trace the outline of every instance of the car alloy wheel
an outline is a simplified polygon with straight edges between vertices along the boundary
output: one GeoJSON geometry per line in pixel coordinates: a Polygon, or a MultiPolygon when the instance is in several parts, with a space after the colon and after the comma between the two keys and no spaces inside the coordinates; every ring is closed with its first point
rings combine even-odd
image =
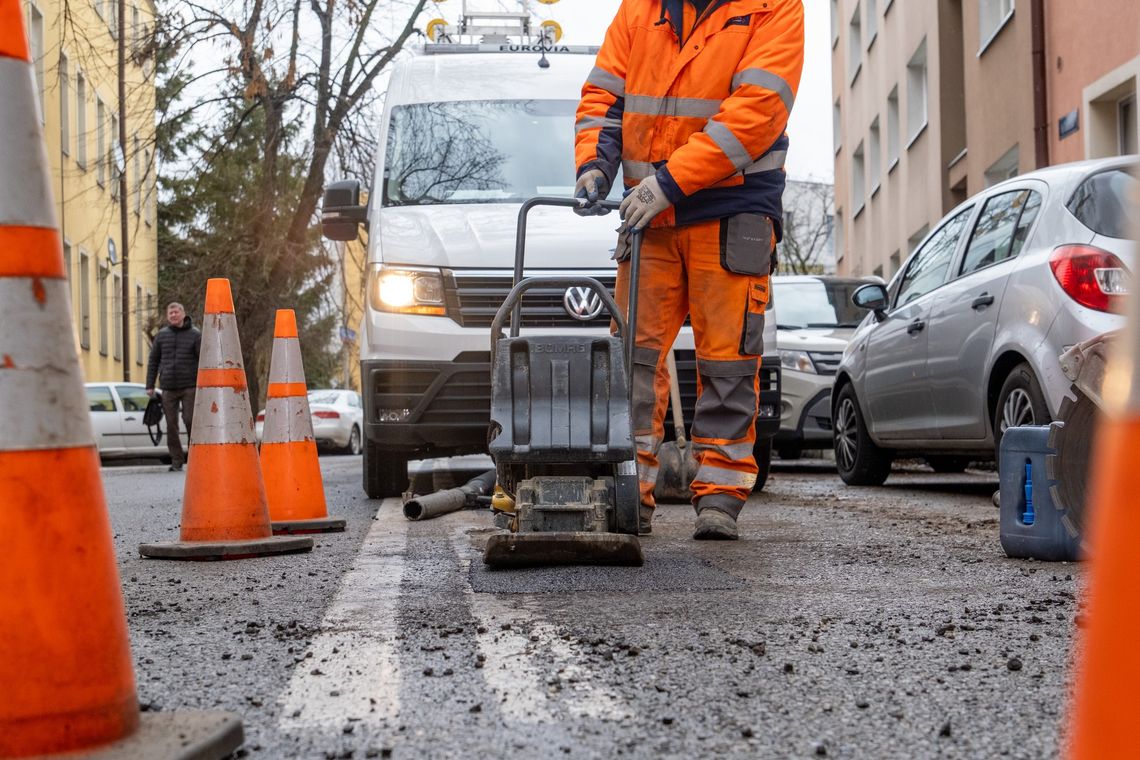
{"type": "Polygon", "coordinates": [[[349,444],[347,448],[349,454],[355,456],[360,454],[362,449],[360,432],[358,427],[354,426],[351,431],[350,435],[349,444]]]}
{"type": "Polygon", "coordinates": [[[1032,401],[1028,393],[1023,388],[1016,388],[1008,396],[1002,410],[1002,419],[1000,428],[1003,435],[1009,428],[1035,424],[1035,418],[1032,401]]]}
{"type": "Polygon", "coordinates": [[[835,426],[836,453],[840,465],[846,472],[854,469],[857,450],[858,434],[858,423],[853,401],[849,397],[841,400],[837,412],[835,426]]]}

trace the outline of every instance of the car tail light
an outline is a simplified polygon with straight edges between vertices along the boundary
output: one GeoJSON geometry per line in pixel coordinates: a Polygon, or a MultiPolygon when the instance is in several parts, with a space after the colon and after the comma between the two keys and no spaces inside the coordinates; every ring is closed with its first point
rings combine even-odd
{"type": "Polygon", "coordinates": [[[257,414],[256,421],[259,422],[264,422],[265,418],[265,414],[264,412],[257,414]]]}
{"type": "Polygon", "coordinates": [[[341,416],[338,412],[334,411],[325,411],[317,411],[313,413],[313,416],[322,419],[337,419],[341,416]]]}
{"type": "Polygon", "coordinates": [[[1131,274],[1121,260],[1112,253],[1088,245],[1065,245],[1055,249],[1050,258],[1050,265],[1055,277],[1065,293],[1078,303],[1092,309],[1105,312],[1124,313],[1125,299],[1131,288],[1131,274]]]}

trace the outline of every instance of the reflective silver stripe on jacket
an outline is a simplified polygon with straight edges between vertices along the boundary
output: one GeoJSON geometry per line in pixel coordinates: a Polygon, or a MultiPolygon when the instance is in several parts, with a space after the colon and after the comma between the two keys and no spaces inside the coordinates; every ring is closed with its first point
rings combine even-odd
{"type": "Polygon", "coordinates": [[[578,133],[585,130],[596,128],[622,128],[622,121],[618,119],[603,117],[584,117],[575,124],[575,132],[578,133]]]}
{"type": "Polygon", "coordinates": [[[686,98],[669,96],[665,97],[638,95],[630,95],[625,98],[625,112],[653,116],[667,116],[697,118],[710,118],[719,112],[722,102],[718,99],[686,98]]]}
{"type": "Polygon", "coordinates": [[[732,89],[736,90],[742,84],[754,85],[774,92],[779,95],[789,113],[790,113],[794,104],[794,95],[790,86],[782,77],[763,69],[753,68],[738,72],[732,79],[732,89]]]}
{"type": "Polygon", "coordinates": [[[622,168],[624,176],[627,180],[639,181],[655,174],[657,170],[652,163],[643,161],[622,160],[622,168]]]}
{"type": "Polygon", "coordinates": [[[751,156],[735,134],[725,125],[712,119],[705,127],[704,131],[722,151],[738,171],[742,169],[753,161],[751,156]]]}
{"type": "Polygon", "coordinates": [[[743,174],[751,174],[782,169],[786,162],[787,151],[772,151],[754,162],[745,167],[742,171],[743,174]]]}
{"type": "Polygon", "coordinates": [[[625,92],[625,80],[605,70],[595,66],[587,77],[587,82],[612,94],[619,98],[624,96],[625,92]]]}

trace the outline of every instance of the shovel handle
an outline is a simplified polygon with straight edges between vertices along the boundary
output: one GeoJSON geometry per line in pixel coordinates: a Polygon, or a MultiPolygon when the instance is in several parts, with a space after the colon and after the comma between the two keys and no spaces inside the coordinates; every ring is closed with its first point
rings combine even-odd
{"type": "Polygon", "coordinates": [[[687,444],[683,415],[678,373],[674,350],[670,348],[666,356],[667,367],[670,377],[670,403],[675,431],[675,436],[678,447],[683,447],[687,444]]]}

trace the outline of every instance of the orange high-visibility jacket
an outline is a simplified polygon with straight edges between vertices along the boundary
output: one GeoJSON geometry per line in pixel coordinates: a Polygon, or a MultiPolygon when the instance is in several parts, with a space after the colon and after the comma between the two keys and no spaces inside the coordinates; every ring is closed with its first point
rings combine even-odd
{"type": "Polygon", "coordinates": [[[744,213],[763,213],[775,220],[777,235],[781,235],[783,167],[788,145],[785,129],[799,85],[804,58],[804,15],[802,0],[712,0],[700,18],[690,0],[623,0],[583,90],[576,126],[576,161],[579,173],[598,167],[613,181],[620,164],[628,188],[654,173],[674,207],[656,218],[652,226],[685,224],[744,213]]]}

